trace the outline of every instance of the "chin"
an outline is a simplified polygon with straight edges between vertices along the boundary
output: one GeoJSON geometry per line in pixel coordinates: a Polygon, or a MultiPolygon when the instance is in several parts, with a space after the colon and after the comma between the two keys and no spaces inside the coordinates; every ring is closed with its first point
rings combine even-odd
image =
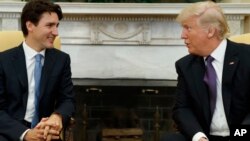
{"type": "Polygon", "coordinates": [[[198,54],[191,50],[188,50],[189,54],[195,55],[199,55],[198,54]]]}
{"type": "Polygon", "coordinates": [[[195,53],[189,48],[188,47],[188,52],[191,54],[195,53]]]}
{"type": "Polygon", "coordinates": [[[46,48],[53,48],[54,47],[53,44],[47,44],[46,48]]]}

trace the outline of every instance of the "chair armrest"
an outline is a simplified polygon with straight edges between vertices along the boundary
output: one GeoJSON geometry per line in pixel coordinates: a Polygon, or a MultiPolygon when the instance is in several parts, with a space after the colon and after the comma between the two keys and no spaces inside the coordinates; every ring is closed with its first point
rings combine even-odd
{"type": "Polygon", "coordinates": [[[68,126],[64,128],[60,134],[60,137],[62,141],[73,141],[73,128],[75,124],[75,119],[72,117],[71,116],[68,126]]]}

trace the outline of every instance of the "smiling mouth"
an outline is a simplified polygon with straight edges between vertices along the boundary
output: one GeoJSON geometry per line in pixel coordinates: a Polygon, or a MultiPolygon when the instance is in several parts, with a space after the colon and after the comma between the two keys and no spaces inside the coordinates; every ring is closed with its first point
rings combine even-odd
{"type": "Polygon", "coordinates": [[[48,38],[51,43],[53,43],[55,39],[54,37],[50,37],[48,38]]]}

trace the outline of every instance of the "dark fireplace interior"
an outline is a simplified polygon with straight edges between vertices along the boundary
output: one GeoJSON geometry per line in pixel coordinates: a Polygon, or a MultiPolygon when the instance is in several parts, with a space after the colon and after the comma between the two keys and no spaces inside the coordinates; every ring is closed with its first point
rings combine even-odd
{"type": "Polygon", "coordinates": [[[162,80],[83,80],[74,83],[74,89],[76,96],[76,113],[74,116],[75,120],[74,133],[74,141],[101,141],[100,133],[103,128],[139,128],[143,129],[143,141],[154,141],[157,134],[160,135],[167,131],[172,130],[171,109],[174,102],[175,84],[168,83],[172,81],[162,80]]]}

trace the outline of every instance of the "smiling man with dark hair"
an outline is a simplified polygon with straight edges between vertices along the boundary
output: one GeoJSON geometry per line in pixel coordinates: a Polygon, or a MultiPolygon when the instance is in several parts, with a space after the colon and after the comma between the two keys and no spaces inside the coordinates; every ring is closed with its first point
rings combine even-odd
{"type": "Polygon", "coordinates": [[[0,141],[42,141],[59,140],[59,134],[66,125],[75,110],[74,102],[73,85],[71,77],[70,56],[63,52],[54,48],[53,43],[58,34],[59,21],[63,18],[60,6],[51,2],[48,0],[31,0],[25,4],[21,16],[21,25],[25,40],[25,41],[18,46],[0,53],[0,141]]]}

